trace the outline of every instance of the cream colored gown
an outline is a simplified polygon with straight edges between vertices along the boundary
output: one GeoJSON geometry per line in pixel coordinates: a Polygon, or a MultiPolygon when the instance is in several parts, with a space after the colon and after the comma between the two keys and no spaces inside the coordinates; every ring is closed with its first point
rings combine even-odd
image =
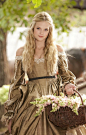
{"type": "MultiPolygon", "coordinates": [[[[2,119],[6,120],[7,123],[12,117],[12,135],[86,135],[86,131],[85,126],[81,126],[77,128],[73,129],[63,130],[57,127],[51,123],[46,115],[46,114],[45,110],[39,117],[34,117],[35,114],[37,109],[36,106],[29,103],[35,99],[33,98],[39,97],[43,95],[54,94],[55,92],[57,93],[61,91],[59,87],[58,81],[59,80],[55,78],[51,79],[41,79],[27,82],[27,87],[26,87],[23,85],[21,86],[24,76],[24,72],[22,68],[22,58],[21,56],[17,56],[16,58],[15,65],[15,74],[14,78],[11,83],[9,94],[9,98],[5,104],[6,113],[3,115],[2,119]]],[[[60,75],[61,75],[63,84],[64,83],[67,83],[68,81],[74,83],[75,77],[68,69],[67,66],[65,54],[59,54],[58,70],[60,75]]],[[[44,59],[37,59],[39,60],[35,60],[34,63],[33,70],[31,74],[27,73],[29,78],[39,77],[48,75],[44,65],[44,59]]],[[[9,134],[8,132],[4,134],[9,134]]]]}

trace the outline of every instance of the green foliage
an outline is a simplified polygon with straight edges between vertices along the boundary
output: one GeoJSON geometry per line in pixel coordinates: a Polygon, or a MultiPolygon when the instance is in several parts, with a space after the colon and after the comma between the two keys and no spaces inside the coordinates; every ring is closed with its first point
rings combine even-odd
{"type": "Polygon", "coordinates": [[[3,85],[0,89],[0,103],[3,104],[4,104],[4,103],[8,98],[9,85],[3,85]]]}
{"type": "MultiPolygon", "coordinates": [[[[6,0],[2,5],[0,2],[0,28],[2,28],[5,32],[10,31],[13,33],[18,25],[18,27],[22,27],[21,26],[29,27],[30,23],[32,20],[33,16],[37,13],[41,11],[45,11],[49,13],[52,17],[55,25],[55,28],[61,28],[61,31],[68,32],[66,31],[70,30],[71,18],[70,20],[71,16],[72,6],[76,4],[75,0],[50,0],[52,1],[44,0],[21,0],[23,1],[17,0],[6,0]]],[[[3,39],[1,35],[0,34],[1,39],[3,39]]],[[[73,21],[72,22],[73,24],[73,21]]],[[[20,37],[21,39],[21,36],[20,37]]]]}
{"type": "Polygon", "coordinates": [[[28,4],[29,2],[30,4],[31,0],[26,0],[28,4]]]}
{"type": "MultiPolygon", "coordinates": [[[[42,0],[32,0],[32,3],[35,4],[34,8],[38,8],[42,3],[42,0]]],[[[26,0],[28,4],[29,2],[30,4],[31,0],[26,0]]]]}
{"type": "Polygon", "coordinates": [[[0,28],[4,29],[5,32],[9,30],[11,31],[12,26],[13,28],[12,33],[15,29],[15,28],[17,25],[22,26],[23,23],[26,27],[28,26],[28,22],[25,17],[26,15],[26,10],[28,13],[28,5],[25,0],[21,0],[23,1],[21,3],[20,0],[14,0],[14,2],[13,2],[10,0],[6,0],[3,5],[0,5],[1,9],[0,7],[0,15],[1,13],[0,20],[0,28]]]}
{"type": "Polygon", "coordinates": [[[46,0],[45,1],[39,0],[26,0],[28,1],[24,0],[21,1],[19,0],[10,1],[12,0],[6,0],[3,5],[0,5],[1,9],[0,7],[0,15],[1,13],[0,20],[0,28],[4,29],[5,32],[10,30],[12,33],[16,28],[16,26],[25,26],[25,27],[29,26],[30,22],[31,22],[32,18],[35,14],[36,13],[42,11],[47,11],[51,15],[54,20],[55,26],[57,28],[62,27],[62,31],[67,30],[65,29],[69,29],[68,22],[66,22],[67,20],[68,15],[69,17],[68,6],[71,6],[71,2],[68,1],[70,0],[64,0],[66,1],[62,0],[59,1],[55,0],[51,0],[50,2],[46,0]],[[35,6],[33,5],[34,3],[35,5],[35,6]]]}
{"type": "Polygon", "coordinates": [[[80,6],[83,6],[84,2],[83,0],[80,1],[80,6]]]}
{"type": "Polygon", "coordinates": [[[86,26],[86,16],[85,18],[86,14],[86,13],[85,9],[84,11],[77,10],[77,12],[74,8],[72,11],[72,14],[70,13],[72,20],[72,22],[70,19],[70,23],[72,27],[75,27],[86,26]]]}
{"type": "Polygon", "coordinates": [[[35,4],[34,8],[37,8],[41,5],[42,1],[43,0],[32,0],[33,4],[35,4]]]}

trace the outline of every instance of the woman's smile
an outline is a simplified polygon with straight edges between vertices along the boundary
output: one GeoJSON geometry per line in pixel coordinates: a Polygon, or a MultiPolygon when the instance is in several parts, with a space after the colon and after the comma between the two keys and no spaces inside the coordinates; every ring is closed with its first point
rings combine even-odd
{"type": "Polygon", "coordinates": [[[41,38],[44,36],[39,36],[41,38]]]}

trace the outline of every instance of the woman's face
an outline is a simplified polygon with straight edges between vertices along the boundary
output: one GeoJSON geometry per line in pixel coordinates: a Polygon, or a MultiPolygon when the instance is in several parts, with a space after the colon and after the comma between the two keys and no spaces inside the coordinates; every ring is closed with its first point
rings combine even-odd
{"type": "Polygon", "coordinates": [[[49,31],[50,24],[46,21],[42,21],[40,22],[36,22],[34,29],[34,36],[37,41],[45,41],[46,37],[47,38],[49,31]]]}

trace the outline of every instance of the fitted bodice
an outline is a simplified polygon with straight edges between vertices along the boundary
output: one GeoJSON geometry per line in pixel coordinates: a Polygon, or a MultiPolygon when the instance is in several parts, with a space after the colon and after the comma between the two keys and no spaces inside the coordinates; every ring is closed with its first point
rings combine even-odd
{"type": "MultiPolygon", "coordinates": [[[[51,86],[54,84],[55,85],[56,78],[51,79],[53,78],[45,78],[47,79],[43,78],[45,79],[39,79],[31,81],[29,81],[29,89],[32,96],[33,91],[32,93],[33,90],[35,93],[35,94],[39,93],[41,95],[45,95],[51,93],[51,92],[54,93],[54,91],[51,91],[54,90],[54,86],[53,85],[53,89],[48,87],[51,86]],[[37,91],[37,92],[34,91],[38,90],[37,91]]],[[[34,61],[34,63],[33,68],[31,73],[27,72],[29,73],[27,73],[29,78],[41,77],[45,76],[49,76],[46,69],[45,64],[43,58],[42,60],[38,59],[34,61]]],[[[56,75],[54,74],[56,73],[52,74],[52,75],[56,75]]],[[[56,91],[56,88],[55,89],[56,91]]]]}
{"type": "MultiPolygon", "coordinates": [[[[34,65],[33,66],[32,72],[30,73],[29,72],[27,73],[29,78],[34,78],[34,77],[41,77],[41,76],[46,76],[47,75],[47,72],[44,65],[44,61],[41,61],[41,59],[37,59],[37,61],[34,61],[34,65]],[[38,60],[40,60],[39,62],[38,60]]],[[[43,59],[44,60],[44,59],[43,59]]]]}
{"type": "MultiPolygon", "coordinates": [[[[45,66],[44,59],[44,58],[40,59],[34,59],[34,63],[32,71],[32,73],[27,72],[29,73],[27,73],[29,78],[39,77],[44,76],[48,76],[48,74],[45,66]]],[[[55,75],[55,73],[54,73],[50,75],[55,75]]]]}

